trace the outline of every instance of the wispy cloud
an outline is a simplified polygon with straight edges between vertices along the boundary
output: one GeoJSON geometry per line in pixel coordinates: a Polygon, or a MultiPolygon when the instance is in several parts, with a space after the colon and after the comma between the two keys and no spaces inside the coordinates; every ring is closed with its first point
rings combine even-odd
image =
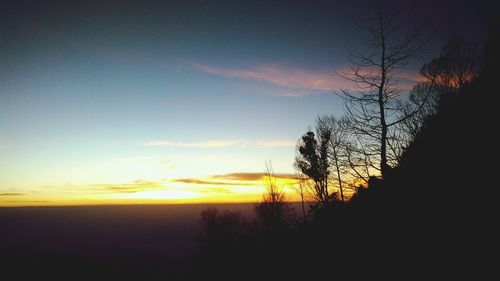
{"type": "Polygon", "coordinates": [[[335,71],[313,71],[300,68],[286,68],[273,65],[268,65],[258,66],[251,69],[228,69],[210,66],[208,65],[193,63],[194,66],[200,70],[207,73],[220,76],[257,80],[267,82],[279,86],[291,89],[318,91],[331,92],[332,89],[337,88],[342,85],[334,85],[342,82],[347,82],[336,79],[335,71]]]}
{"type": "Polygon", "coordinates": [[[25,195],[24,193],[12,192],[7,192],[5,193],[0,193],[0,196],[18,196],[25,195]]]}
{"type": "Polygon", "coordinates": [[[161,188],[166,189],[163,182],[157,181],[137,180],[131,183],[108,184],[93,184],[92,187],[103,190],[107,191],[123,193],[131,193],[154,189],[159,189],[161,188]]]}
{"type": "Polygon", "coordinates": [[[291,147],[293,147],[296,145],[296,141],[283,139],[281,140],[259,140],[255,141],[241,140],[211,140],[196,142],[176,142],[164,140],[147,141],[141,145],[148,146],[167,146],[172,147],[195,148],[218,148],[232,146],[239,146],[243,147],[251,145],[261,148],[291,147]]]}
{"type": "MultiPolygon", "coordinates": [[[[233,182],[208,180],[192,178],[187,178],[183,179],[176,179],[171,182],[182,183],[192,184],[211,185],[235,185],[235,183],[233,182]]],[[[238,182],[238,185],[247,185],[245,184],[239,184],[238,182]]]]}
{"type": "Polygon", "coordinates": [[[403,72],[401,71],[400,73],[399,71],[395,77],[397,79],[402,79],[407,81],[416,83],[425,81],[425,77],[423,77],[420,73],[416,72],[411,72],[407,71],[403,72]]]}
{"type": "MultiPolygon", "coordinates": [[[[250,186],[261,185],[263,179],[267,176],[265,173],[257,172],[237,172],[235,173],[215,175],[203,178],[189,178],[175,179],[170,181],[173,183],[180,183],[193,185],[216,186],[230,186],[234,187],[241,186],[250,186]]],[[[296,176],[294,174],[284,173],[274,173],[275,178],[286,181],[292,181],[296,180],[296,176]]]]}
{"type": "Polygon", "coordinates": [[[5,200],[2,202],[6,203],[10,203],[25,204],[30,204],[47,203],[52,201],[44,200],[5,200]]]}
{"type": "MultiPolygon", "coordinates": [[[[231,69],[212,66],[196,63],[192,63],[196,68],[202,71],[210,74],[219,76],[254,80],[266,82],[287,89],[286,91],[275,91],[270,94],[281,96],[295,97],[315,94],[330,93],[339,89],[357,90],[356,85],[351,81],[342,77],[339,74],[347,76],[353,71],[348,67],[340,67],[335,69],[325,70],[311,70],[298,67],[283,67],[275,65],[262,65],[253,67],[246,69],[231,69]]],[[[396,81],[402,89],[409,89],[415,84],[419,82],[423,79],[417,72],[401,71],[393,75],[393,81],[396,81]]]]}
{"type": "Polygon", "coordinates": [[[230,194],[234,193],[232,189],[230,188],[211,187],[210,187],[209,188],[201,189],[200,188],[199,192],[206,193],[217,193],[222,194],[220,193],[226,194],[230,194]]]}
{"type": "MultiPolygon", "coordinates": [[[[245,181],[253,181],[262,180],[266,175],[265,173],[255,172],[236,172],[238,173],[233,173],[218,175],[214,175],[213,178],[220,179],[232,180],[245,181]]],[[[274,176],[279,179],[296,179],[296,176],[294,174],[284,173],[274,173],[274,176]]]]}
{"type": "Polygon", "coordinates": [[[256,144],[257,147],[267,148],[278,147],[295,147],[295,146],[297,142],[296,141],[288,140],[272,140],[270,141],[257,141],[256,144]]]}
{"type": "Polygon", "coordinates": [[[242,141],[236,140],[210,140],[206,141],[189,143],[181,142],[176,142],[168,141],[159,140],[155,141],[149,141],[143,144],[143,145],[148,146],[170,146],[174,147],[207,148],[214,148],[230,146],[240,144],[242,143],[242,141]]]}
{"type": "MultiPolygon", "coordinates": [[[[391,72],[390,80],[394,87],[398,88],[402,90],[408,90],[412,89],[415,84],[425,81],[425,78],[418,73],[414,71],[402,70],[401,69],[392,73],[391,72]]],[[[379,81],[380,77],[379,73],[376,68],[364,68],[357,70],[360,75],[370,78],[367,80],[372,80],[379,81]]],[[[347,80],[352,79],[356,80],[357,78],[354,74],[354,70],[350,67],[347,66],[336,70],[337,76],[343,79],[347,80]]],[[[350,87],[343,87],[344,90],[365,91],[366,84],[361,83],[357,85],[355,82],[351,82],[350,87]]]]}

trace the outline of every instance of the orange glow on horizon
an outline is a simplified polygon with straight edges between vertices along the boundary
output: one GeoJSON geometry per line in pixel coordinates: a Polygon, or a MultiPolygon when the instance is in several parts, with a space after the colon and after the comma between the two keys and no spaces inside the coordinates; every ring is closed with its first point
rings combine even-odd
{"type": "MultiPolygon", "coordinates": [[[[114,183],[61,186],[56,192],[24,193],[11,192],[7,193],[0,193],[0,207],[45,206],[97,205],[158,204],[222,203],[242,203],[259,202],[265,192],[265,173],[230,173],[197,178],[163,179],[157,181],[149,180],[137,180],[132,182],[115,184],[114,183]]],[[[294,174],[275,173],[275,180],[286,195],[288,201],[300,201],[300,196],[295,188],[297,186],[298,180],[294,174]]],[[[344,188],[344,199],[350,200],[356,190],[352,188],[344,188]]],[[[310,191],[305,192],[306,201],[315,200],[310,191]]],[[[330,188],[335,192],[339,192],[333,184],[330,188]]],[[[356,187],[362,184],[356,182],[356,187]]],[[[355,185],[351,182],[350,186],[355,185]]]]}
{"type": "MultiPolygon", "coordinates": [[[[265,190],[262,173],[235,173],[201,178],[152,181],[138,180],[130,183],[114,184],[97,184],[83,185],[70,188],[62,187],[60,192],[40,194],[6,193],[0,194],[0,207],[29,206],[59,206],[82,205],[145,204],[178,204],[201,203],[239,203],[256,202],[260,200],[265,190]]],[[[296,183],[296,179],[288,174],[277,174],[276,179],[279,184],[283,186],[283,190],[290,201],[298,201],[299,197],[290,186],[296,183]]]]}

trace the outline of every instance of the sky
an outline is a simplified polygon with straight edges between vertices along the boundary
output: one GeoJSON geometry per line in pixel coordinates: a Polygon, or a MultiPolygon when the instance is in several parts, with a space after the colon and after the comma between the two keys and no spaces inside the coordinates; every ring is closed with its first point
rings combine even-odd
{"type": "MultiPolygon", "coordinates": [[[[263,192],[262,177],[266,161],[270,161],[282,184],[289,185],[293,180],[296,143],[321,114],[342,115],[343,102],[334,92],[352,85],[334,73],[348,70],[349,53],[365,53],[370,51],[363,42],[367,35],[356,26],[373,11],[373,1],[5,1],[0,12],[0,206],[136,203],[245,202],[258,200],[263,192]]],[[[398,8],[406,12],[405,29],[423,25],[428,43],[420,59],[413,62],[398,78],[409,87],[418,81],[418,68],[426,59],[436,56],[445,39],[453,33],[479,45],[484,39],[483,19],[486,3],[474,1],[452,6],[448,1],[397,2],[398,8]]]]}

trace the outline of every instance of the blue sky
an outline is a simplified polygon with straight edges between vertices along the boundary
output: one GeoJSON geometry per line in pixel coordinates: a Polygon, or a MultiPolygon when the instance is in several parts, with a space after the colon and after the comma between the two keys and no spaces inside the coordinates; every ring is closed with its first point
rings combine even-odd
{"type": "MultiPolygon", "coordinates": [[[[0,62],[0,194],[24,194],[19,203],[26,197],[52,200],[55,194],[68,192],[68,186],[80,186],[71,198],[87,198],[92,193],[83,187],[94,184],[125,184],[140,181],[166,182],[181,178],[199,178],[238,172],[263,172],[264,161],[272,160],[276,172],[293,174],[294,144],[320,114],[342,114],[342,103],[332,90],[350,86],[334,74],[347,67],[349,51],[362,52],[368,50],[361,44],[364,34],[356,29],[352,19],[365,16],[369,3],[364,1],[345,2],[335,1],[303,2],[299,1],[268,1],[247,3],[235,1],[171,1],[167,3],[126,1],[101,3],[97,1],[77,1],[71,4],[64,1],[12,1],[2,12],[0,62]]],[[[462,8],[441,14],[437,22],[441,29],[433,35],[457,29],[472,40],[481,40],[471,35],[479,23],[480,9],[471,3],[462,8]],[[468,7],[476,9],[470,22],[450,21],[468,7]]],[[[415,7],[417,12],[408,21],[410,26],[416,24],[419,18],[435,18],[435,10],[405,2],[402,8],[415,7]]],[[[429,43],[428,58],[436,54],[440,39],[429,43]]],[[[414,66],[406,74],[410,78],[417,71],[414,66]]],[[[436,1],[438,7],[447,7],[446,1],[436,1]]]]}

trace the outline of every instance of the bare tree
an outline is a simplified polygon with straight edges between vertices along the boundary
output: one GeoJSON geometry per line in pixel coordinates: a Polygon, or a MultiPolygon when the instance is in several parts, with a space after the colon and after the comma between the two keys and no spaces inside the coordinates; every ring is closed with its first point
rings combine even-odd
{"type": "Polygon", "coordinates": [[[406,103],[403,108],[402,117],[407,116],[402,124],[402,128],[406,133],[406,142],[411,141],[421,130],[428,116],[435,114],[438,110],[439,102],[443,95],[451,95],[455,94],[467,83],[473,80],[478,74],[479,57],[477,56],[472,44],[456,37],[451,37],[442,48],[440,56],[431,60],[423,65],[420,72],[427,80],[414,86],[406,103]]]}
{"type": "Polygon", "coordinates": [[[347,128],[348,122],[345,117],[338,119],[331,115],[324,115],[317,118],[316,130],[321,135],[329,135],[329,148],[328,153],[330,165],[334,172],[330,174],[333,186],[336,186],[340,193],[341,202],[344,203],[344,179],[346,179],[346,169],[347,165],[346,161],[347,151],[346,153],[348,134],[347,128]]]}
{"type": "Polygon", "coordinates": [[[368,20],[366,26],[359,26],[369,33],[370,38],[366,41],[372,52],[367,55],[351,55],[350,73],[337,73],[342,77],[353,82],[356,88],[355,90],[342,90],[340,95],[345,98],[347,114],[354,133],[362,139],[364,154],[371,159],[368,162],[372,169],[378,170],[382,177],[384,176],[397,159],[396,155],[391,155],[391,137],[396,137],[396,133],[390,131],[396,129],[396,125],[404,121],[407,117],[400,117],[401,107],[401,94],[406,91],[394,78],[400,70],[405,69],[411,59],[415,58],[423,45],[423,41],[419,40],[419,32],[402,33],[400,13],[392,7],[386,8],[379,4],[376,15],[368,20]]]}
{"type": "Polygon", "coordinates": [[[374,166],[372,159],[377,157],[377,155],[370,155],[364,144],[363,140],[360,135],[354,132],[350,132],[347,139],[345,148],[346,158],[348,168],[346,172],[346,176],[352,179],[346,183],[352,188],[362,185],[367,185],[370,177],[372,176],[372,168],[370,168],[374,166]]]}
{"type": "Polygon", "coordinates": [[[435,85],[437,91],[441,94],[454,94],[468,82],[477,76],[479,67],[478,66],[478,57],[471,43],[463,40],[457,37],[453,37],[447,40],[441,51],[441,55],[437,58],[434,58],[423,66],[420,71],[422,75],[435,85]]]}
{"type": "Polygon", "coordinates": [[[407,115],[408,117],[403,119],[405,120],[399,124],[404,134],[401,139],[401,142],[406,146],[418,135],[428,116],[435,114],[437,112],[439,99],[438,91],[435,84],[431,81],[426,81],[417,84],[413,88],[408,99],[402,108],[402,113],[401,111],[402,118],[407,115]],[[418,110],[414,110],[419,107],[421,108],[418,110]]]}
{"type": "Polygon", "coordinates": [[[290,219],[291,209],[284,193],[284,186],[278,183],[274,174],[271,162],[266,162],[265,176],[263,182],[266,189],[262,200],[255,205],[255,211],[265,231],[271,231],[280,230],[287,226],[290,219]]]}
{"type": "Polygon", "coordinates": [[[295,184],[291,185],[291,188],[300,196],[301,200],[302,219],[304,223],[306,221],[306,217],[305,202],[306,198],[308,198],[308,194],[310,189],[310,184],[307,177],[303,174],[299,172],[296,175],[297,181],[295,184]]]}

